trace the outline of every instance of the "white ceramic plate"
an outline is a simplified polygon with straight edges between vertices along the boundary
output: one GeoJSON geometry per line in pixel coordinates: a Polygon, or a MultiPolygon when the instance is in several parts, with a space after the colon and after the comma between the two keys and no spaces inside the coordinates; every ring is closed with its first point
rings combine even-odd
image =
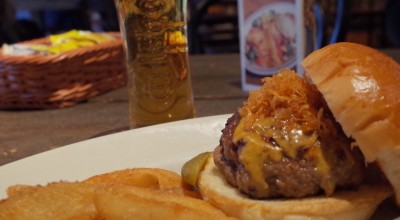
{"type": "MultiPolygon", "coordinates": [[[[219,137],[227,119],[231,114],[191,119],[136,129],[96,138],[59,148],[29,157],[0,167],[0,199],[5,198],[7,186],[18,184],[44,184],[54,181],[67,180],[72,181],[85,179],[91,176],[116,170],[137,167],[155,167],[167,169],[179,173],[183,163],[201,152],[213,150],[219,143],[219,137]]],[[[400,215],[400,210],[394,208],[393,203],[382,205],[372,219],[377,220],[391,220],[400,215]]]]}
{"type": "Polygon", "coordinates": [[[143,128],[136,129],[96,138],[59,148],[29,157],[0,167],[0,199],[5,198],[7,186],[18,184],[45,184],[52,181],[66,180],[71,181],[78,180],[82,180],[91,176],[115,170],[136,167],[157,167],[179,172],[183,163],[199,153],[212,150],[218,145],[221,132],[229,115],[219,115],[208,117],[198,118],[157,125],[143,128]]]}
{"type": "MultiPolygon", "coordinates": [[[[263,14],[267,14],[273,11],[280,14],[284,14],[287,13],[295,15],[295,3],[285,2],[279,1],[279,2],[268,4],[262,7],[253,13],[246,19],[244,27],[244,32],[246,39],[253,26],[254,21],[261,18],[263,14]]],[[[246,69],[247,69],[254,74],[262,76],[269,76],[277,73],[280,69],[285,68],[292,68],[296,63],[296,55],[294,54],[293,56],[281,65],[273,67],[263,67],[251,62],[250,60],[246,58],[246,69]]],[[[293,46],[296,47],[295,42],[293,42],[293,46]]],[[[243,43],[246,45],[246,42],[243,43]]]]}

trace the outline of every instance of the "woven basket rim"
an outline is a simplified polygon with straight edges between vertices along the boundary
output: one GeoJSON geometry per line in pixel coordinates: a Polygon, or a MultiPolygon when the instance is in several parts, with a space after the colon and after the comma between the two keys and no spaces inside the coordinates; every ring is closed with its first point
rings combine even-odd
{"type": "MultiPolygon", "coordinates": [[[[94,45],[95,46],[85,47],[50,55],[37,54],[24,56],[0,55],[0,85],[2,86],[0,90],[0,109],[42,109],[61,108],[75,105],[79,103],[117,88],[124,86],[126,83],[126,70],[121,36],[116,34],[116,40],[94,45]]],[[[41,38],[30,41],[21,42],[21,43],[46,41],[49,42],[49,38],[41,38]]]]}
{"type": "MultiPolygon", "coordinates": [[[[86,53],[99,51],[100,50],[121,46],[121,42],[122,40],[120,36],[119,32],[105,32],[108,34],[112,35],[116,37],[115,39],[111,41],[98,44],[92,46],[84,47],[79,48],[58,53],[54,54],[32,54],[20,56],[18,55],[4,55],[2,51],[4,50],[0,46],[0,62],[13,63],[45,63],[50,61],[54,62],[55,61],[86,54],[86,53]]],[[[25,44],[37,42],[44,42],[49,40],[47,36],[42,38],[32,40],[20,42],[19,43],[25,44]]]]}

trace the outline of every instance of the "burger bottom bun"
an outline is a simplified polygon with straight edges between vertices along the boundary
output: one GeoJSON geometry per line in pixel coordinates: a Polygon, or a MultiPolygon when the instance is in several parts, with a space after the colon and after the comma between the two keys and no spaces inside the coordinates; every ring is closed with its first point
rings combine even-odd
{"type": "Polygon", "coordinates": [[[203,198],[223,211],[230,216],[245,220],[272,219],[297,220],[304,219],[308,220],[337,219],[346,220],[369,219],[375,211],[378,205],[384,200],[392,194],[392,189],[388,186],[376,186],[368,185],[360,187],[357,191],[344,191],[335,193],[335,195],[330,197],[322,196],[318,196],[301,199],[285,199],[263,200],[257,200],[251,199],[242,194],[235,188],[230,185],[216,166],[211,155],[204,169],[200,175],[199,184],[199,188],[203,198]]]}

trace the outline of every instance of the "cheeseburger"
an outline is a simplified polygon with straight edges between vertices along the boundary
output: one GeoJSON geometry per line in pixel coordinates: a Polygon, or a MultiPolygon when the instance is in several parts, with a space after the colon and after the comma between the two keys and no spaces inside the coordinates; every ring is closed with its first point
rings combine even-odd
{"type": "Polygon", "coordinates": [[[373,49],[353,43],[337,43],[314,52],[302,62],[305,72],[304,76],[300,76],[291,70],[282,70],[272,77],[263,79],[263,86],[258,90],[250,93],[248,99],[241,108],[229,118],[220,138],[220,144],[208,159],[204,168],[199,175],[198,187],[203,197],[229,215],[242,219],[368,219],[381,202],[395,192],[399,201],[400,181],[400,66],[392,59],[373,49]]]}

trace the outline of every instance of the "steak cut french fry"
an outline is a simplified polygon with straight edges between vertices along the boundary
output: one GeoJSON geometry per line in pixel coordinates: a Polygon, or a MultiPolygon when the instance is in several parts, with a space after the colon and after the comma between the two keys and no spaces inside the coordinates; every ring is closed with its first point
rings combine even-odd
{"type": "Polygon", "coordinates": [[[220,210],[203,200],[199,199],[199,194],[186,185],[178,174],[168,170],[149,168],[136,168],[132,169],[120,170],[91,177],[81,182],[71,182],[63,181],[51,183],[44,186],[17,185],[9,187],[7,199],[0,201],[0,220],[28,219],[30,220],[77,219],[81,220],[92,219],[209,219],[231,219],[220,210]]]}

